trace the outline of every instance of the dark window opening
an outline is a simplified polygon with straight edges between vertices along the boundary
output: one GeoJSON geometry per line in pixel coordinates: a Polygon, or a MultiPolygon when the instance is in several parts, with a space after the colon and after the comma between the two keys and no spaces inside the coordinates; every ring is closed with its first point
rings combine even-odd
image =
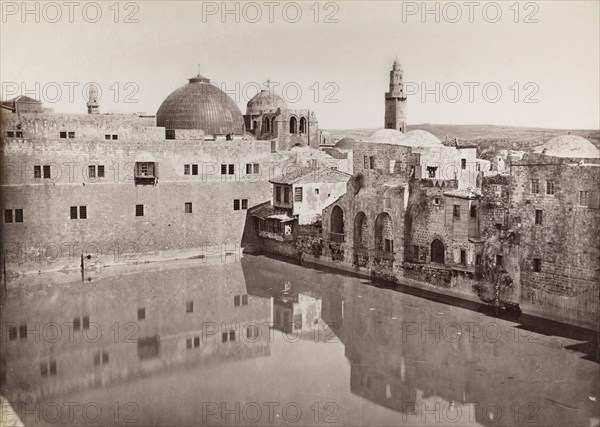
{"type": "Polygon", "coordinates": [[[4,212],[4,222],[7,223],[12,223],[13,221],[13,211],[8,209],[5,209],[4,212]]]}
{"type": "Polygon", "coordinates": [[[27,339],[28,334],[27,325],[25,324],[21,324],[19,327],[19,335],[21,340],[23,340],[27,339]]]}
{"type": "Polygon", "coordinates": [[[192,164],[192,175],[198,175],[198,164],[192,164]]]}
{"type": "Polygon", "coordinates": [[[186,302],[186,313],[192,313],[193,311],[193,301],[190,301],[186,302]]]}
{"type": "Polygon", "coordinates": [[[96,167],[94,165],[90,165],[89,167],[88,165],[88,177],[91,178],[95,178],[96,176],[96,167]]]}
{"type": "Polygon", "coordinates": [[[105,134],[105,140],[109,140],[111,139],[111,135],[109,134],[105,134]]]}
{"type": "Polygon", "coordinates": [[[15,136],[15,132],[13,131],[7,131],[7,137],[13,137],[15,136]]]}
{"type": "Polygon", "coordinates": [[[370,156],[369,159],[369,168],[372,170],[376,169],[375,168],[375,158],[374,156],[370,156]]]}
{"type": "Polygon", "coordinates": [[[37,165],[35,166],[34,167],[34,178],[38,179],[42,177],[41,170],[41,166],[37,165]]]}
{"type": "Polygon", "coordinates": [[[429,166],[427,168],[428,173],[428,177],[431,178],[435,178],[436,176],[437,167],[433,167],[429,166]]]}
{"type": "Polygon", "coordinates": [[[282,187],[278,186],[276,188],[276,201],[279,202],[281,201],[281,188],[282,187]]]}
{"type": "Polygon", "coordinates": [[[233,204],[233,209],[237,211],[238,210],[240,210],[240,200],[238,199],[234,199],[233,204]]]}
{"type": "Polygon", "coordinates": [[[70,209],[70,219],[78,219],[77,210],[77,206],[71,206],[70,209]]]}
{"type": "Polygon", "coordinates": [[[389,239],[386,238],[384,241],[384,251],[387,252],[392,253],[393,251],[393,240],[389,239]]]}
{"type": "Polygon", "coordinates": [[[83,329],[89,329],[90,322],[89,320],[89,316],[84,316],[82,320],[83,320],[83,329]]]}
{"type": "Polygon", "coordinates": [[[460,205],[453,205],[453,218],[458,219],[460,219],[460,205]]]}
{"type": "Polygon", "coordinates": [[[465,170],[466,168],[466,159],[461,159],[461,169],[465,170]]]}
{"type": "Polygon", "coordinates": [[[192,213],[192,202],[186,202],[185,205],[185,213],[192,213]]]}
{"type": "Polygon", "coordinates": [[[221,164],[221,173],[222,175],[226,175],[227,173],[227,164],[221,164]]]}
{"type": "Polygon", "coordinates": [[[290,199],[290,188],[288,187],[284,187],[284,203],[289,203],[290,199]]]}
{"type": "Polygon", "coordinates": [[[248,199],[242,199],[241,202],[241,209],[243,210],[247,210],[248,206],[248,199]]]}
{"type": "Polygon", "coordinates": [[[114,134],[112,136],[112,140],[118,140],[118,135],[114,134]]]}
{"type": "Polygon", "coordinates": [[[67,132],[63,131],[62,130],[59,134],[60,138],[67,138],[67,132]]]}
{"type": "Polygon", "coordinates": [[[97,173],[97,177],[100,178],[104,178],[105,176],[105,169],[104,165],[98,165],[97,173]]]}
{"type": "Polygon", "coordinates": [[[476,265],[480,265],[481,263],[481,255],[479,254],[477,254],[475,259],[475,263],[476,265]]]}
{"type": "Polygon", "coordinates": [[[249,295],[246,294],[242,295],[242,305],[248,305],[248,296],[249,295]]]}
{"type": "Polygon", "coordinates": [[[16,223],[20,223],[23,222],[23,209],[15,209],[15,221],[16,223]]]}
{"type": "Polygon", "coordinates": [[[533,261],[533,268],[534,272],[541,272],[541,259],[538,258],[534,258],[533,261]]]}
{"type": "Polygon", "coordinates": [[[145,320],[146,316],[145,309],[145,307],[141,307],[143,308],[138,308],[137,312],[137,316],[138,320],[145,320]]]}
{"type": "Polygon", "coordinates": [[[79,331],[81,328],[81,319],[78,317],[73,319],[73,330],[75,331],[79,331]]]}
{"type": "Polygon", "coordinates": [[[235,173],[235,169],[234,164],[229,164],[228,167],[228,173],[229,175],[233,175],[235,173]]]}
{"type": "Polygon", "coordinates": [[[74,139],[75,137],[75,132],[70,131],[69,133],[68,131],[68,138],[70,139],[74,139]]]}
{"type": "Polygon", "coordinates": [[[303,196],[303,191],[302,187],[298,187],[294,189],[295,193],[295,196],[294,201],[297,202],[302,202],[303,196]]]}
{"type": "Polygon", "coordinates": [[[193,346],[194,348],[198,348],[200,345],[200,337],[194,337],[193,342],[193,346]]]}
{"type": "Polygon", "coordinates": [[[190,165],[188,164],[184,164],[184,175],[190,175],[190,165]]]}
{"type": "Polygon", "coordinates": [[[543,211],[538,209],[536,209],[535,214],[535,224],[537,225],[541,225],[543,222],[543,211]]]}
{"type": "Polygon", "coordinates": [[[56,361],[50,361],[49,368],[50,366],[49,372],[50,370],[50,375],[56,375],[57,373],[57,366],[56,361]]]}
{"type": "Polygon", "coordinates": [[[135,215],[138,216],[144,216],[144,206],[143,204],[139,204],[135,206],[135,215]]]}
{"type": "Polygon", "coordinates": [[[467,262],[466,251],[465,249],[461,249],[460,252],[460,263],[464,265],[466,265],[467,262]]]}
{"type": "Polygon", "coordinates": [[[531,193],[536,194],[540,193],[539,192],[539,180],[537,179],[531,179],[531,193]]]}
{"type": "Polygon", "coordinates": [[[17,338],[17,327],[15,326],[10,326],[9,329],[9,340],[16,340],[17,338]]]}
{"type": "Polygon", "coordinates": [[[476,218],[477,214],[477,207],[474,205],[472,205],[470,209],[470,215],[472,218],[476,218]]]}
{"type": "Polygon", "coordinates": [[[240,295],[235,295],[234,298],[234,307],[236,307],[240,306],[240,295]]]}
{"type": "Polygon", "coordinates": [[[546,194],[549,195],[554,195],[555,191],[555,182],[553,181],[547,181],[546,186],[546,194]]]}
{"type": "Polygon", "coordinates": [[[51,178],[51,170],[49,165],[44,165],[43,168],[43,177],[46,178],[51,178]]]}
{"type": "Polygon", "coordinates": [[[501,255],[496,255],[496,266],[503,266],[503,256],[501,255]]]}
{"type": "Polygon", "coordinates": [[[79,219],[87,219],[87,207],[85,206],[80,206],[79,209],[79,219]]]}

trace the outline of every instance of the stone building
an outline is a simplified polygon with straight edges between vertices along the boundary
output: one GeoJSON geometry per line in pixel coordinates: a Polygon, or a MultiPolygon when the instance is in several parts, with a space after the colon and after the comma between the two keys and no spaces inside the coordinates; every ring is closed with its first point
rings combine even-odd
{"type": "Polygon", "coordinates": [[[403,71],[398,60],[396,59],[390,72],[389,90],[385,95],[385,110],[384,125],[385,129],[393,129],[404,133],[406,129],[406,120],[405,109],[406,97],[403,89],[403,71]]]}
{"type": "Polygon", "coordinates": [[[40,270],[79,266],[80,257],[89,254],[103,262],[134,260],[139,256],[153,254],[160,258],[168,252],[178,251],[216,254],[239,251],[248,207],[270,200],[273,165],[286,159],[280,152],[274,159],[269,140],[258,140],[245,133],[243,116],[233,100],[202,76],[197,76],[167,97],[158,110],[156,119],[120,114],[94,114],[95,104],[89,114],[63,114],[40,111],[39,103],[21,97],[6,104],[10,107],[2,109],[1,183],[3,220],[1,227],[3,255],[10,271],[40,270]],[[35,112],[28,106],[36,104],[35,112]]]}
{"type": "Polygon", "coordinates": [[[313,148],[319,148],[322,138],[318,126],[318,121],[313,111],[305,109],[289,109],[284,99],[268,87],[258,93],[248,102],[244,121],[247,131],[253,135],[259,140],[270,140],[273,151],[280,151],[288,149],[296,144],[303,144],[313,148]]]}

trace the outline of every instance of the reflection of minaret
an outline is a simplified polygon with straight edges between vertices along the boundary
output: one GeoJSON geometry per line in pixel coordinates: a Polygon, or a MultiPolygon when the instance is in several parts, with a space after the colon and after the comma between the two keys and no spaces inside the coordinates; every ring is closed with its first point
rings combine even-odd
{"type": "Polygon", "coordinates": [[[98,93],[97,89],[95,85],[91,85],[88,91],[88,97],[87,108],[88,114],[99,114],[98,93]]]}
{"type": "Polygon", "coordinates": [[[405,108],[406,98],[403,90],[403,86],[402,82],[403,74],[399,61],[396,59],[390,72],[390,79],[389,92],[386,92],[385,97],[385,122],[384,124],[386,129],[395,129],[401,132],[405,132],[406,119],[405,116],[405,108]]]}

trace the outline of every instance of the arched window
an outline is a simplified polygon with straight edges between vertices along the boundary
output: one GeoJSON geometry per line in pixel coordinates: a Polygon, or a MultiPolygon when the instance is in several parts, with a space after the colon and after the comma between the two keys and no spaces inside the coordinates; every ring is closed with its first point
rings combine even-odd
{"type": "Polygon", "coordinates": [[[296,117],[291,117],[290,120],[290,133],[293,134],[297,133],[297,121],[296,117]]]}
{"type": "Polygon", "coordinates": [[[340,207],[336,205],[333,209],[331,214],[330,223],[330,237],[331,241],[336,242],[344,242],[344,216],[343,211],[340,207]]]}
{"type": "Polygon", "coordinates": [[[354,247],[363,248],[368,248],[368,242],[369,232],[368,227],[367,218],[364,212],[360,212],[355,216],[354,227],[354,247]]]}
{"type": "Polygon", "coordinates": [[[438,239],[433,240],[433,241],[431,245],[431,262],[442,264],[444,264],[445,260],[445,249],[443,243],[438,239]]]}
{"type": "Polygon", "coordinates": [[[268,117],[265,117],[263,120],[263,131],[266,132],[270,132],[270,121],[268,117]]]}
{"type": "Polygon", "coordinates": [[[299,133],[303,134],[306,133],[306,122],[307,124],[306,118],[302,117],[300,119],[299,133]]]}
{"type": "Polygon", "coordinates": [[[393,253],[393,230],[391,218],[389,214],[384,211],[377,216],[375,224],[375,249],[384,252],[393,253]]]}

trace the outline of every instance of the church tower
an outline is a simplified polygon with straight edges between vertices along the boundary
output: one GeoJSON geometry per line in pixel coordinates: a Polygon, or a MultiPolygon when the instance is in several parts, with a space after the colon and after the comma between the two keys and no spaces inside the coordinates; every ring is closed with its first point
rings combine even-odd
{"type": "Polygon", "coordinates": [[[97,86],[91,85],[88,90],[88,97],[87,108],[88,114],[99,114],[98,92],[98,91],[96,87],[97,86]]]}
{"type": "Polygon", "coordinates": [[[403,73],[399,61],[396,59],[390,72],[390,78],[389,91],[385,95],[385,121],[384,125],[386,129],[395,129],[403,133],[406,131],[406,125],[405,108],[406,98],[403,89],[403,85],[402,81],[403,77],[403,73]]]}

